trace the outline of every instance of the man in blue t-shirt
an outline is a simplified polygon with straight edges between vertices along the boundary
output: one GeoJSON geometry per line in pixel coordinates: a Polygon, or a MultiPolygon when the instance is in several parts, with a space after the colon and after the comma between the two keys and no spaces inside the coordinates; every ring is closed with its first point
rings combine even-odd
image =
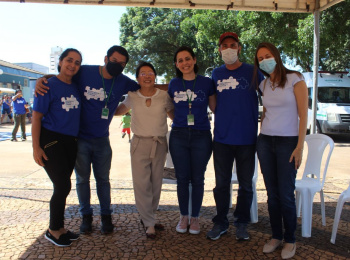
{"type": "Polygon", "coordinates": [[[214,165],[216,181],[216,186],[213,191],[216,204],[217,215],[213,218],[214,226],[207,234],[208,239],[216,240],[228,231],[229,223],[227,216],[229,208],[230,194],[230,186],[234,161],[236,162],[239,185],[236,208],[234,214],[234,224],[236,227],[236,240],[249,240],[249,235],[247,229],[247,225],[250,220],[250,209],[253,197],[252,182],[255,167],[255,155],[258,125],[258,99],[256,90],[258,85],[263,78],[261,73],[255,77],[253,76],[254,68],[253,66],[240,61],[238,57],[241,51],[239,39],[237,34],[232,32],[226,32],[221,35],[219,41],[219,52],[225,64],[215,69],[212,74],[212,79],[216,87],[217,103],[215,111],[215,117],[213,151],[214,165]]]}
{"type": "Polygon", "coordinates": [[[11,141],[17,141],[16,135],[18,130],[19,126],[21,126],[21,140],[24,141],[26,140],[25,126],[26,112],[25,106],[27,102],[25,100],[23,97],[22,91],[19,89],[17,89],[12,99],[12,104],[14,115],[15,122],[14,127],[12,133],[11,141]]]}
{"type": "MultiPolygon", "coordinates": [[[[80,233],[87,234],[92,232],[92,220],[93,210],[90,203],[90,184],[91,166],[92,166],[96,183],[96,188],[101,210],[101,231],[105,234],[113,232],[114,227],[112,223],[111,213],[112,213],[111,207],[110,180],[109,180],[112,156],[112,151],[109,139],[109,126],[120,100],[122,96],[130,91],[135,91],[140,88],[137,83],[121,73],[129,60],[128,52],[122,46],[112,46],[107,52],[104,61],[104,66],[90,65],[83,65],[78,73],[73,79],[78,86],[82,102],[80,124],[78,139],[78,152],[75,167],[77,192],[80,205],[80,212],[83,217],[82,223],[80,227],[80,233]]],[[[43,87],[38,82],[36,91],[40,94],[39,89],[43,87]]]]}

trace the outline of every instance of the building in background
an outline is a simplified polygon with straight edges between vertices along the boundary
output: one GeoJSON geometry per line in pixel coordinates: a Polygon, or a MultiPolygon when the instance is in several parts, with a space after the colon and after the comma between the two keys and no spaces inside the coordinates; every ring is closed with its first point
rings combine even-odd
{"type": "Polygon", "coordinates": [[[0,98],[5,94],[12,96],[12,92],[17,89],[21,89],[24,97],[27,102],[32,103],[33,101],[33,97],[36,79],[48,73],[45,73],[7,62],[0,60],[0,98]]]}
{"type": "Polygon", "coordinates": [[[18,65],[32,70],[40,72],[45,74],[49,74],[49,68],[45,66],[34,63],[29,62],[27,63],[15,63],[13,64],[18,65]]]}
{"type": "Polygon", "coordinates": [[[50,74],[58,74],[57,65],[58,67],[59,62],[59,58],[61,54],[63,51],[61,47],[57,46],[51,48],[50,61],[50,74]]]}

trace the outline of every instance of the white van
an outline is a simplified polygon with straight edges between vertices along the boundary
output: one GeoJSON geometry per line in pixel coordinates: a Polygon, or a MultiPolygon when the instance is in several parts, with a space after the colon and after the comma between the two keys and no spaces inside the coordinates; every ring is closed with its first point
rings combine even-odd
{"type": "MultiPolygon", "coordinates": [[[[318,92],[317,101],[316,124],[316,130],[318,133],[333,134],[350,134],[350,76],[347,72],[341,73],[319,72],[318,75],[318,92]]],[[[312,113],[313,83],[313,72],[303,73],[308,89],[308,104],[309,108],[308,113],[308,130],[311,127],[312,113]]]]}

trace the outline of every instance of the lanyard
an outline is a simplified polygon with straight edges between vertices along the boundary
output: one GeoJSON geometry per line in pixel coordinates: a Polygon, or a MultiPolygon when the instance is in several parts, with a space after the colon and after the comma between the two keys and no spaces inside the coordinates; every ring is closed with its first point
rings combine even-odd
{"type": "Polygon", "coordinates": [[[110,91],[108,95],[108,98],[106,95],[106,91],[104,81],[102,69],[102,66],[101,69],[101,74],[103,86],[104,92],[104,96],[106,100],[106,96],[107,98],[107,99],[105,103],[105,108],[107,108],[107,104],[109,100],[110,96],[111,95],[114,84],[115,77],[113,77],[113,79],[110,91]]]}
{"type": "Polygon", "coordinates": [[[189,106],[189,114],[191,114],[192,98],[192,96],[194,92],[196,81],[197,76],[196,78],[195,76],[194,82],[192,88],[194,89],[191,92],[191,96],[189,97],[187,93],[185,83],[183,79],[182,80],[183,85],[185,93],[186,93],[187,99],[189,106]]]}

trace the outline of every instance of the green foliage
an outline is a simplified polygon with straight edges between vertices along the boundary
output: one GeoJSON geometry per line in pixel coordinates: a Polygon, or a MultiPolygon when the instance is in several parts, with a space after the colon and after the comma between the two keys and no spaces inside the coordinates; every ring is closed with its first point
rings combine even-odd
{"type": "MultiPolygon", "coordinates": [[[[249,63],[253,63],[256,47],[261,42],[267,41],[276,45],[279,49],[285,62],[301,66],[304,71],[311,71],[313,62],[313,37],[314,23],[312,14],[291,13],[206,10],[176,9],[146,8],[134,7],[136,8],[127,8],[127,12],[123,15],[120,21],[120,42],[130,53],[130,61],[126,69],[129,72],[134,73],[137,65],[140,60],[151,62],[155,67],[159,75],[164,75],[167,81],[175,76],[173,57],[174,53],[178,47],[185,45],[193,48],[196,54],[198,64],[200,69],[199,73],[203,75],[208,68],[215,67],[223,64],[218,51],[218,39],[222,32],[235,31],[240,37],[242,49],[239,60],[249,63]]],[[[320,70],[344,70],[350,68],[350,13],[350,0],[347,0],[322,12],[320,16],[320,70]]]]}

